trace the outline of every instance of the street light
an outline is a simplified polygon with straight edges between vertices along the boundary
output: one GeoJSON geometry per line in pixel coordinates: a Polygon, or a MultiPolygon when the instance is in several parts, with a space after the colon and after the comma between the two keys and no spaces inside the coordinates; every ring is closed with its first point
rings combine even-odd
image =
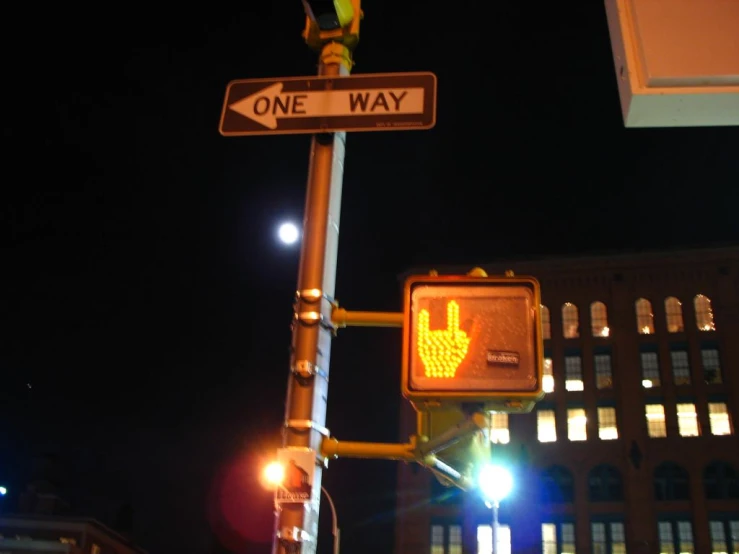
{"type": "Polygon", "coordinates": [[[500,502],[507,497],[513,487],[513,479],[509,471],[501,466],[491,465],[486,465],[481,470],[478,476],[478,485],[481,491],[492,507],[492,554],[498,554],[498,511],[500,502]]]}
{"type": "Polygon", "coordinates": [[[8,492],[6,487],[2,486],[0,486],[0,496],[5,496],[7,493],[8,492]]]}
{"type": "MultiPolygon", "coordinates": [[[[275,461],[268,464],[265,468],[263,473],[265,482],[270,486],[275,488],[281,486],[285,478],[285,467],[279,462],[275,461]]],[[[338,520],[334,502],[331,496],[325,488],[321,485],[321,490],[326,497],[330,507],[332,515],[333,554],[339,554],[340,542],[340,530],[338,527],[338,520]]]]}

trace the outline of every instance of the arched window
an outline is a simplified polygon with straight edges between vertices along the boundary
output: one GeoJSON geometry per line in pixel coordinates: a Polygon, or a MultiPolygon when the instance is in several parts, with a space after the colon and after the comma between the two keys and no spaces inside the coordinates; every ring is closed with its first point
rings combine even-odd
{"type": "Polygon", "coordinates": [[[562,466],[555,465],[544,470],[541,475],[541,496],[543,501],[555,503],[568,503],[573,501],[574,497],[574,481],[572,473],[566,468],[562,466]]]}
{"type": "Polygon", "coordinates": [[[675,297],[669,297],[665,299],[665,306],[667,329],[669,333],[676,333],[684,331],[684,326],[681,302],[675,297]]]}
{"type": "Polygon", "coordinates": [[[652,307],[650,301],[644,298],[640,298],[635,303],[637,326],[638,332],[641,334],[654,334],[654,325],[652,307]]]}
{"type": "Polygon", "coordinates": [[[677,464],[670,462],[664,462],[654,469],[654,480],[655,496],[656,500],[689,500],[690,496],[689,489],[689,476],[686,470],[677,464]]]}
{"type": "Polygon", "coordinates": [[[706,296],[699,293],[694,299],[694,304],[696,316],[696,322],[697,326],[700,331],[715,331],[715,326],[711,304],[711,300],[706,296]]]}
{"type": "Polygon", "coordinates": [[[712,462],[704,468],[703,477],[705,495],[707,499],[739,499],[739,477],[734,467],[727,463],[723,462],[712,462]]]}
{"type": "Polygon", "coordinates": [[[563,334],[564,338],[579,338],[579,315],[577,307],[573,304],[568,302],[562,306],[563,334]]]}
{"type": "Polygon", "coordinates": [[[620,473],[615,467],[608,465],[600,465],[593,468],[590,472],[588,477],[589,489],[589,499],[594,502],[603,501],[619,501],[623,500],[623,492],[622,481],[620,473]]]}
{"type": "Polygon", "coordinates": [[[606,306],[603,302],[597,301],[592,303],[590,307],[592,336],[597,337],[608,337],[610,332],[609,325],[608,327],[607,310],[606,306]]]}
{"type": "Polygon", "coordinates": [[[551,326],[550,313],[549,309],[545,306],[541,304],[541,317],[542,333],[543,339],[551,339],[551,326]]]}

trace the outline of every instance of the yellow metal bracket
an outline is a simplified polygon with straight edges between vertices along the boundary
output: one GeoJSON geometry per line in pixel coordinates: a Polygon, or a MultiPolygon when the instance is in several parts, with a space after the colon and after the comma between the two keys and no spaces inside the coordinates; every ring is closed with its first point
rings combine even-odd
{"type": "Polygon", "coordinates": [[[393,312],[348,311],[335,304],[331,316],[332,321],[335,326],[341,328],[349,326],[374,327],[403,327],[404,315],[402,312],[397,313],[393,312]]]}
{"type": "Polygon", "coordinates": [[[483,413],[477,412],[472,414],[462,422],[431,440],[424,434],[426,426],[425,420],[420,413],[417,422],[417,433],[409,438],[409,442],[401,444],[340,441],[333,437],[324,437],[321,446],[321,453],[324,458],[336,458],[340,457],[395,460],[417,463],[431,470],[437,477],[465,490],[471,488],[472,484],[470,478],[462,472],[452,467],[437,457],[437,453],[478,431],[488,427],[488,417],[483,413]]]}

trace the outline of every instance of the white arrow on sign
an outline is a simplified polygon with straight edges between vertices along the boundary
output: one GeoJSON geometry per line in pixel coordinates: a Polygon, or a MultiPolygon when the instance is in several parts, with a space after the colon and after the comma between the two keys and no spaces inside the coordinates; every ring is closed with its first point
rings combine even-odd
{"type": "Polygon", "coordinates": [[[282,93],[283,83],[279,82],[229,105],[229,108],[246,117],[253,120],[270,129],[277,129],[277,119],[337,116],[392,114],[422,114],[424,110],[424,88],[414,88],[349,90],[305,91],[282,93]]]}

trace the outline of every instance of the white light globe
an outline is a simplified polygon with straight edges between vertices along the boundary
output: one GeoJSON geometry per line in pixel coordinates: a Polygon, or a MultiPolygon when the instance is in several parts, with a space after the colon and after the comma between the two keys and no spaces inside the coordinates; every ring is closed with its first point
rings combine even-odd
{"type": "Polygon", "coordinates": [[[489,500],[493,502],[499,502],[506,498],[513,488],[513,479],[511,473],[506,469],[500,466],[492,465],[486,465],[481,470],[478,476],[478,485],[484,496],[489,500]]]}
{"type": "Polygon", "coordinates": [[[278,235],[281,242],[288,245],[294,244],[298,240],[300,232],[295,224],[290,222],[286,222],[281,225],[278,230],[278,235]]]}

